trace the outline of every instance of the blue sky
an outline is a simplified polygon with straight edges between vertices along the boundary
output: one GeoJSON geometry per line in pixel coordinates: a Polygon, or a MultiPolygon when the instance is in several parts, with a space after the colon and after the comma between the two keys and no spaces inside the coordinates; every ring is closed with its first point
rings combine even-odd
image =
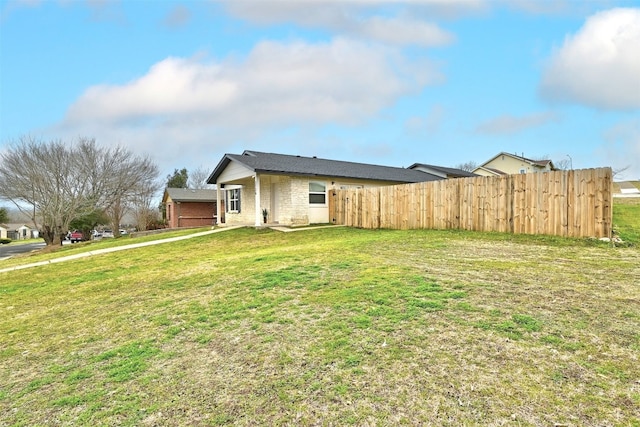
{"type": "Polygon", "coordinates": [[[70,142],[88,136],[104,146],[123,145],[133,152],[152,156],[164,176],[181,167],[213,169],[224,153],[240,153],[246,149],[397,166],[425,163],[450,166],[470,161],[481,163],[504,151],[557,162],[571,160],[574,168],[609,166],[628,169],[618,179],[640,179],[640,1],[427,0],[421,1],[347,0],[122,1],[110,0],[76,1],[1,0],[0,5],[0,151],[23,136],[70,142]]]}

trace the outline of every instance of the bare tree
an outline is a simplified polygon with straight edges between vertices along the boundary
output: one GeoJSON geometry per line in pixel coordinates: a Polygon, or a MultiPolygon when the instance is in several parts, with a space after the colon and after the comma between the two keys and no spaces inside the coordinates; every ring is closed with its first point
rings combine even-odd
{"type": "Polygon", "coordinates": [[[188,188],[197,189],[209,189],[213,187],[213,186],[206,183],[207,180],[211,172],[203,166],[201,165],[196,169],[189,173],[188,188]]]}
{"type": "Polygon", "coordinates": [[[110,214],[112,224],[116,233],[126,208],[135,195],[151,187],[158,177],[158,167],[147,158],[134,156],[122,147],[107,149],[98,146],[93,139],[82,139],[72,145],[66,145],[59,141],[46,143],[29,138],[22,138],[0,157],[0,196],[12,202],[22,211],[31,209],[33,222],[37,225],[36,216],[41,222],[43,237],[48,244],[59,244],[71,221],[100,209],[110,214]]]}
{"type": "Polygon", "coordinates": [[[39,218],[41,222],[42,234],[47,244],[60,243],[63,233],[67,231],[70,222],[82,207],[85,201],[83,195],[85,182],[81,180],[76,172],[80,166],[79,162],[61,141],[54,141],[46,144],[25,136],[1,155],[0,168],[0,197],[10,201],[24,214],[29,213],[35,227],[39,218]]]}
{"type": "Polygon", "coordinates": [[[132,214],[133,214],[137,230],[142,231],[149,229],[150,224],[157,224],[159,221],[159,212],[157,208],[153,206],[155,191],[150,191],[137,194],[132,202],[132,214]]]}
{"type": "Polygon", "coordinates": [[[474,171],[478,166],[477,162],[472,161],[467,161],[469,162],[461,163],[455,166],[455,168],[470,172],[474,171]]]}
{"type": "Polygon", "coordinates": [[[612,171],[612,178],[622,178],[624,174],[631,166],[632,165],[626,165],[628,166],[617,168],[613,168],[612,171]]]}
{"type": "Polygon", "coordinates": [[[159,188],[159,170],[155,163],[148,157],[133,156],[125,150],[119,147],[109,151],[109,160],[105,166],[109,174],[104,185],[106,191],[105,197],[99,199],[99,205],[103,207],[109,218],[116,238],[120,236],[120,225],[125,214],[131,210],[140,198],[144,198],[154,195],[159,188]]]}
{"type": "Polygon", "coordinates": [[[553,162],[555,169],[560,170],[568,170],[572,169],[572,161],[568,158],[566,159],[561,159],[553,162]]]}

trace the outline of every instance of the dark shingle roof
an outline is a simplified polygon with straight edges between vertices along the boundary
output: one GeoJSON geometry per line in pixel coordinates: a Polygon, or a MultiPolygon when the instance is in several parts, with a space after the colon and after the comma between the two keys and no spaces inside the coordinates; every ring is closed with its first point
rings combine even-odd
{"type": "Polygon", "coordinates": [[[411,183],[438,180],[442,178],[424,172],[402,168],[341,161],[299,156],[260,152],[247,150],[242,155],[226,154],[213,171],[207,181],[210,184],[216,183],[217,179],[231,161],[236,161],[254,172],[284,175],[317,176],[385,181],[403,183],[411,183]]]}
{"type": "Polygon", "coordinates": [[[418,163],[416,163],[408,167],[411,169],[414,169],[418,167],[423,167],[432,169],[438,171],[442,172],[448,176],[461,177],[477,177],[477,175],[471,172],[456,168],[452,168],[433,165],[418,163]]]}
{"type": "Polygon", "coordinates": [[[165,193],[164,201],[166,201],[167,195],[175,202],[211,202],[216,201],[216,190],[206,189],[195,189],[173,188],[166,188],[165,193]]]}

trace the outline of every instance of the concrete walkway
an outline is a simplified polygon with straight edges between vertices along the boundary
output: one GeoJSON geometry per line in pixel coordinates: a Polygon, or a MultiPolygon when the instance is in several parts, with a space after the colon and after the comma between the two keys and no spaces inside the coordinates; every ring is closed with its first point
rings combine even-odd
{"type": "Polygon", "coordinates": [[[0,273],[1,273],[30,268],[73,260],[79,259],[102,254],[115,252],[143,247],[173,242],[207,235],[235,229],[242,227],[238,226],[230,226],[228,227],[223,227],[187,235],[132,244],[108,248],[94,250],[47,260],[23,265],[0,269],[0,273]]]}
{"type": "MultiPolygon", "coordinates": [[[[84,258],[97,255],[155,245],[174,242],[235,229],[242,228],[245,226],[230,226],[217,228],[210,230],[182,236],[156,240],[108,248],[94,250],[38,262],[0,269],[0,273],[8,272],[57,263],[84,258]]],[[[282,226],[278,226],[268,227],[274,230],[282,232],[288,232],[310,230],[334,227],[337,227],[335,225],[306,227],[291,228],[282,226]]]]}

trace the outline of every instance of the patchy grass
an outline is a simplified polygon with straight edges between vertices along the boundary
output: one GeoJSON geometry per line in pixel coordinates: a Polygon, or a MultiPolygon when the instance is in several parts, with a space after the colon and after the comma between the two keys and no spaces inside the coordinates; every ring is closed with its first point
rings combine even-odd
{"type": "MultiPolygon", "coordinates": [[[[463,425],[640,425],[640,252],[634,247],[614,248],[598,242],[550,237],[443,231],[366,231],[341,227],[292,233],[242,229],[188,240],[0,274],[0,425],[173,425],[334,424],[374,425],[401,424],[463,425]]],[[[634,241],[640,220],[637,204],[614,200],[614,224],[625,240],[634,241]]],[[[134,241],[120,239],[64,248],[58,256],[134,241]]],[[[8,260],[16,264],[55,257],[53,252],[8,260]]]]}
{"type": "Polygon", "coordinates": [[[416,425],[640,425],[640,251],[633,247],[617,248],[580,240],[440,231],[369,231],[341,227],[289,233],[244,229],[8,273],[0,274],[0,425],[316,425],[416,425]]]}
{"type": "Polygon", "coordinates": [[[640,198],[615,198],[613,208],[613,216],[614,232],[621,237],[623,241],[631,243],[635,245],[640,245],[640,198]]]}

